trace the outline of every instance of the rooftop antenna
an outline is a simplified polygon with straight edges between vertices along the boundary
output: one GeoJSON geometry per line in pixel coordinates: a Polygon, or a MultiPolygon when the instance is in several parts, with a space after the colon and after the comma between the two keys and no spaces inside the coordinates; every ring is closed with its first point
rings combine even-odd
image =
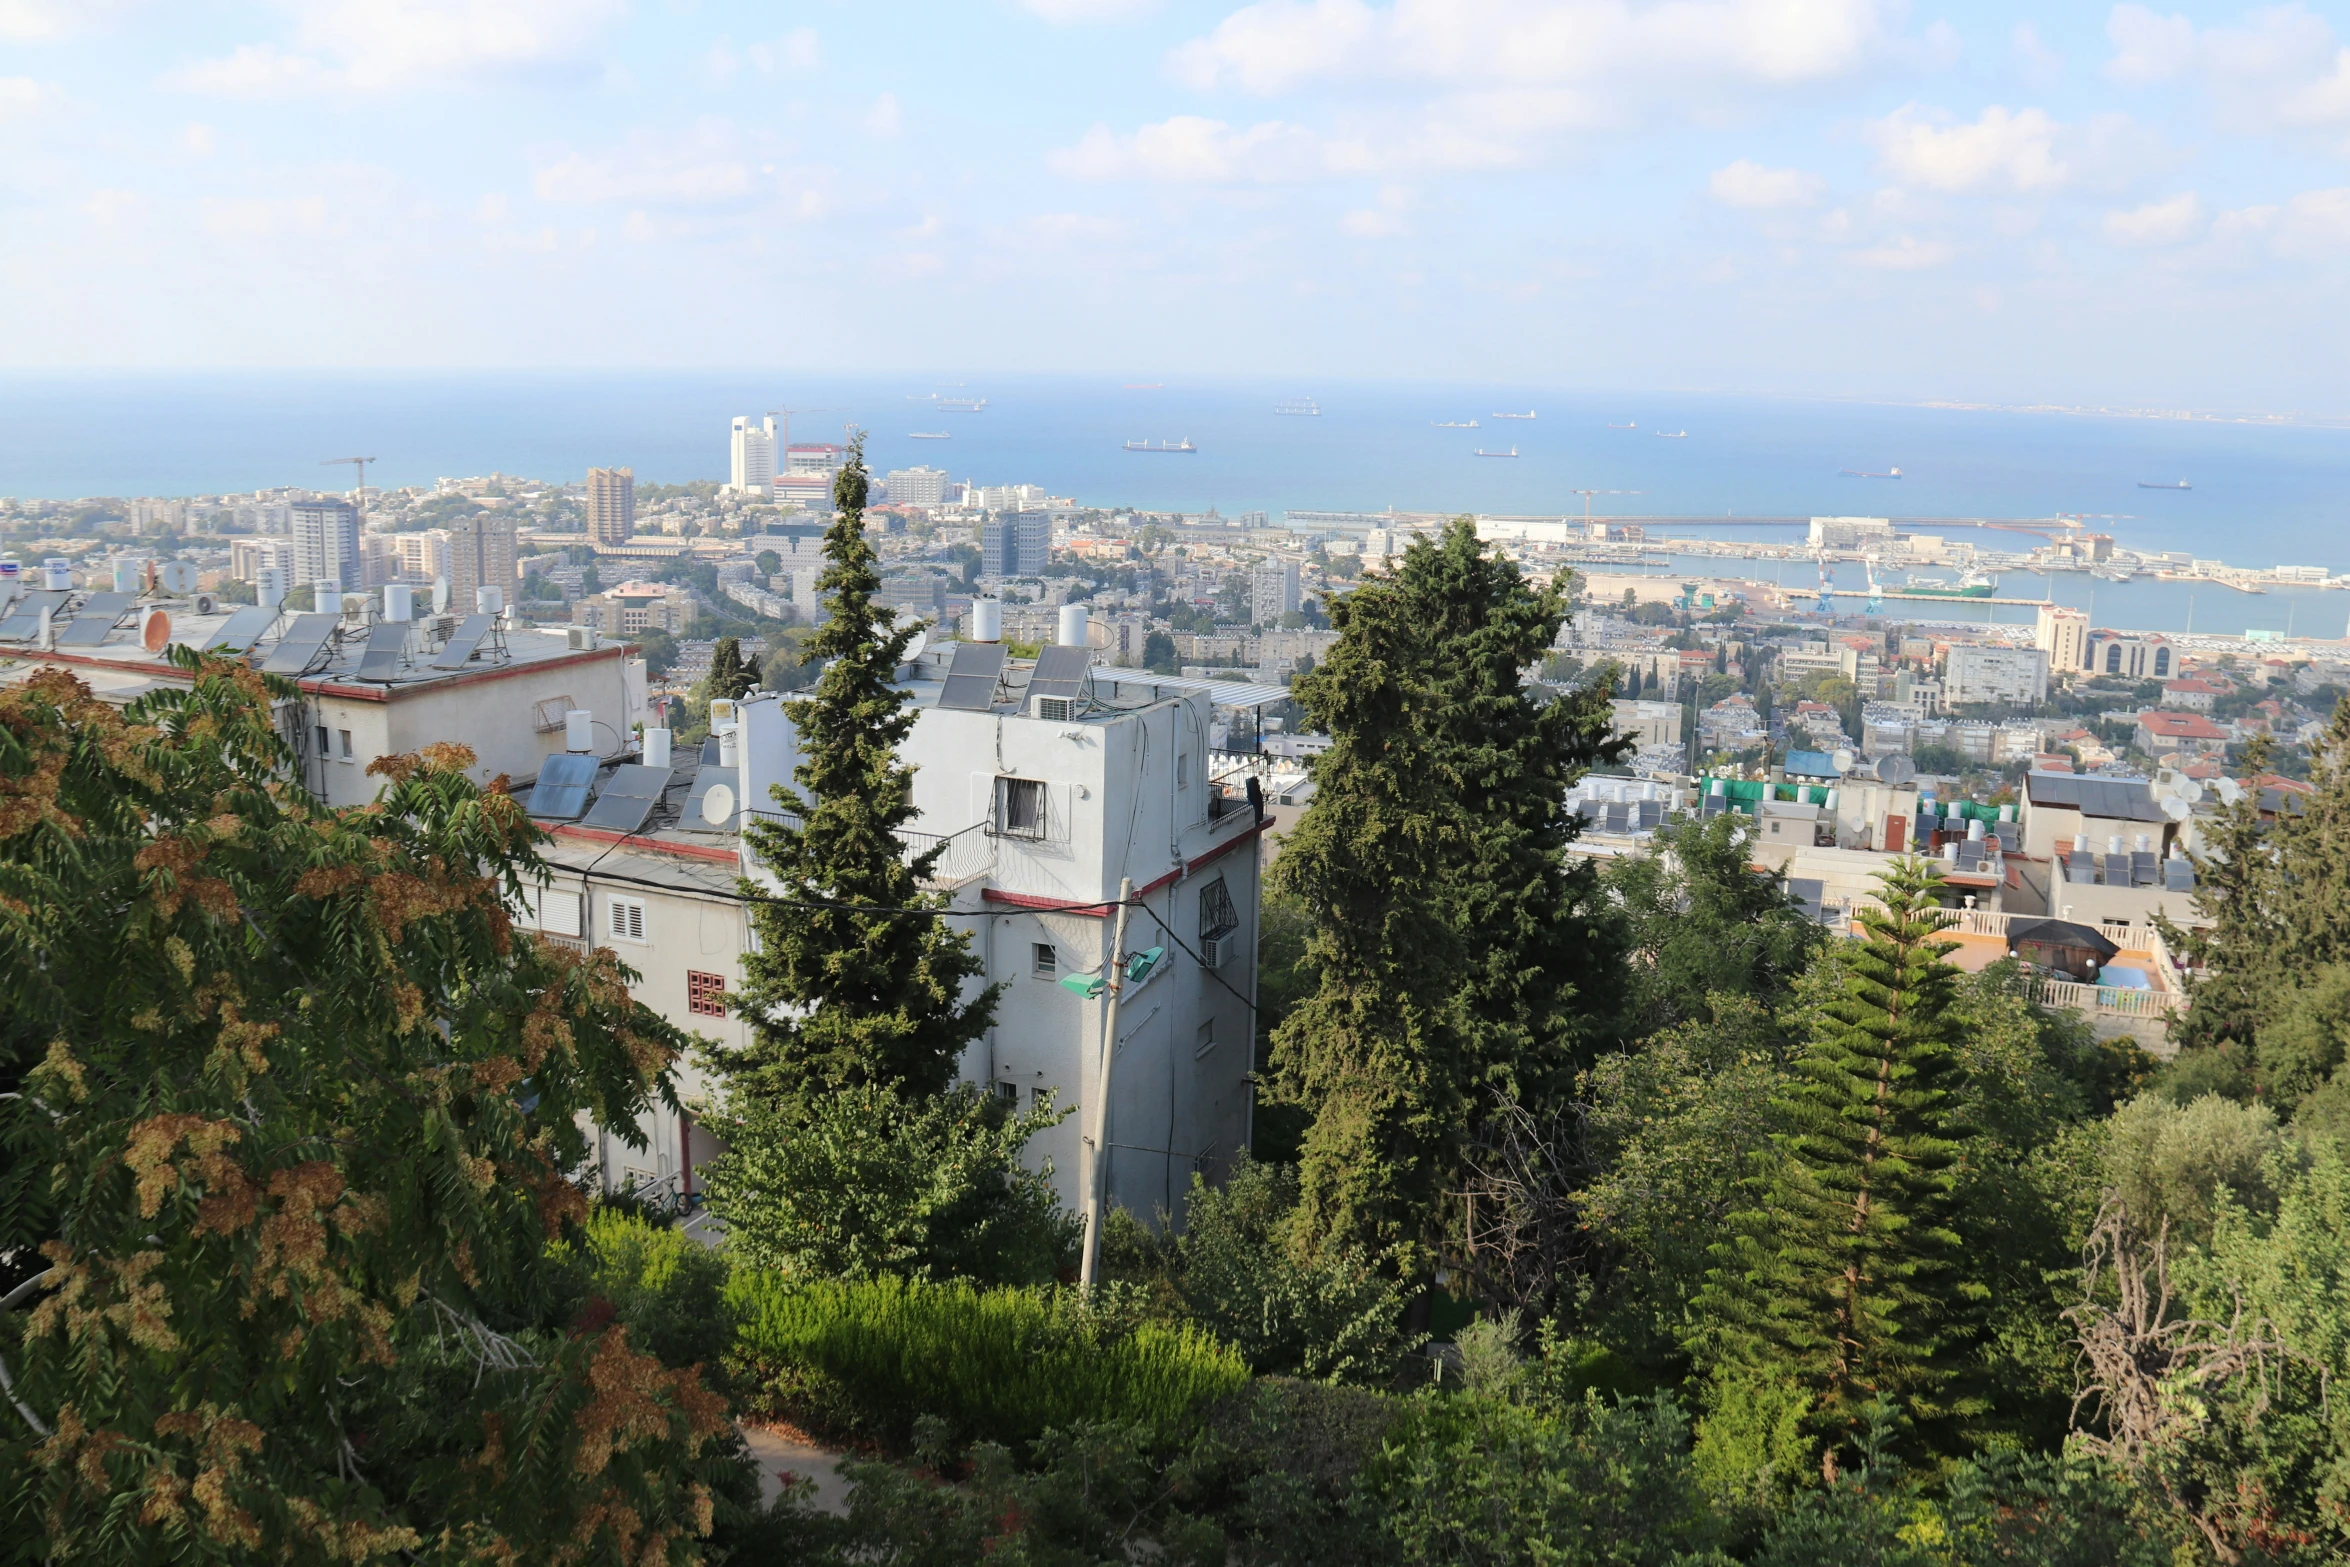
{"type": "Polygon", "coordinates": [[[371,456],[355,456],[321,461],[320,466],[328,466],[349,464],[355,466],[357,478],[356,492],[362,528],[365,523],[366,492],[365,479],[365,465],[379,460],[371,456]]]}

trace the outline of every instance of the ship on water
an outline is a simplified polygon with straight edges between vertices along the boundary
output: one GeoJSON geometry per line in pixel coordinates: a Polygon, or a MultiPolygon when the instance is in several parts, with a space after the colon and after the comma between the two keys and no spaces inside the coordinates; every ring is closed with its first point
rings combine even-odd
{"type": "Polygon", "coordinates": [[[951,439],[951,432],[909,432],[907,438],[922,440],[944,440],[951,439]]]}
{"type": "Polygon", "coordinates": [[[1493,419],[1522,420],[1534,420],[1537,416],[1536,411],[1530,410],[1524,413],[1504,412],[1498,412],[1491,415],[1493,419]]]}
{"type": "Polygon", "coordinates": [[[1869,479],[1902,479],[1902,470],[1898,467],[1893,467],[1882,473],[1851,469],[1844,469],[1839,472],[1841,476],[1869,479]]]}
{"type": "Polygon", "coordinates": [[[1514,445],[1507,451],[1494,451],[1482,449],[1476,450],[1472,455],[1482,458],[1517,458],[1520,454],[1514,445]]]}
{"type": "Polygon", "coordinates": [[[2141,489],[2187,491],[2192,489],[2191,483],[2184,478],[2174,483],[2142,481],[2138,481],[2137,487],[2141,489]]]}
{"type": "Polygon", "coordinates": [[[1313,398],[1293,398],[1280,401],[1274,406],[1273,411],[1276,415],[1291,416],[1320,417],[1321,411],[1313,398]]]}
{"type": "Polygon", "coordinates": [[[971,413],[983,411],[987,405],[987,399],[983,396],[976,399],[941,399],[937,406],[941,411],[971,413]]]}
{"type": "Polygon", "coordinates": [[[1997,592],[1998,580],[1970,570],[1955,584],[1939,579],[1913,579],[1892,591],[1898,596],[1977,599],[1992,597],[1997,592]]]}
{"type": "Polygon", "coordinates": [[[1687,439],[1687,433],[1684,429],[1672,432],[1655,431],[1651,433],[1659,438],[1672,439],[1687,439]]]}
{"type": "Polygon", "coordinates": [[[1468,421],[1447,421],[1435,422],[1432,427],[1442,429],[1472,429],[1479,428],[1479,422],[1473,419],[1468,421]]]}
{"type": "Polygon", "coordinates": [[[1168,453],[1195,453],[1198,449],[1188,437],[1177,443],[1146,440],[1124,442],[1123,449],[1130,452],[1168,453]]]}
{"type": "Polygon", "coordinates": [[[1611,422],[1605,427],[1615,430],[1634,430],[1638,428],[1636,421],[1619,424],[1611,422]]]}

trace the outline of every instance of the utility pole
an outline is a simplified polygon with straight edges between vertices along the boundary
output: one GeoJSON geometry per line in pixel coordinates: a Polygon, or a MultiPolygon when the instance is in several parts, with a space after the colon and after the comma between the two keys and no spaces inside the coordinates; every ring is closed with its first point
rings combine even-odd
{"type": "Polygon", "coordinates": [[[1090,1161],[1085,1208],[1085,1234],[1080,1283],[1090,1294],[1098,1279],[1101,1225],[1106,1183],[1109,1091],[1116,1048],[1116,1028],[1124,980],[1123,961],[1124,939],[1133,896],[1131,877],[1122,879],[1110,953],[1104,967],[1110,982],[1090,1112],[1091,1132],[1087,1139],[1090,1161]]]}

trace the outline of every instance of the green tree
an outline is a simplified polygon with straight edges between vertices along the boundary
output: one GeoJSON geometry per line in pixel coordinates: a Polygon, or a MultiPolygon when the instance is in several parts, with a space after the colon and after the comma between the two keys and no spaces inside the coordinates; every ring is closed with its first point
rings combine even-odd
{"type": "Polygon", "coordinates": [[[2247,1048],[2268,1008],[2268,997],[2282,975],[2295,912],[2287,888],[2290,874],[2283,860],[2287,851],[2261,817],[2255,779],[2266,760],[2266,743],[2256,739],[2247,754],[2243,793],[2203,824],[2201,853],[2194,856],[2197,882],[2194,901],[2202,920],[2190,931],[2163,924],[2164,939],[2185,957],[2196,972],[2188,981],[2189,1009],[2172,1031],[2183,1048],[2247,1048]]]}
{"type": "Polygon", "coordinates": [[[666,1091],[679,1035],[628,997],[629,974],[604,950],[582,957],[514,931],[506,911],[536,872],[535,827],[501,787],[476,788],[457,745],[374,763],[387,785],[371,806],[331,811],[305,794],[273,714],[293,685],[180,650],[191,683],[113,709],[63,672],[41,672],[0,700],[0,1127],[12,1180],[0,1187],[0,1256],[39,1259],[0,1327],[0,1508],[12,1559],[122,1561],[692,1560],[711,1525],[708,1442],[728,1429],[721,1400],[634,1346],[625,1327],[567,1321],[569,1266],[546,1245],[587,1211],[568,1174],[587,1160],[586,1120],[627,1132],[666,1091]]]}
{"type": "Polygon", "coordinates": [[[1773,1007],[1822,941],[1822,930],[1806,917],[1787,891],[1782,876],[1753,871],[1747,845],[1751,819],[1728,810],[1706,819],[1672,818],[1657,830],[1652,851],[1611,861],[1603,880],[1625,917],[1634,964],[1629,986],[1629,1029],[1637,1035],[1709,1015],[1720,997],[1748,997],[1773,1007]]]}
{"type": "Polygon", "coordinates": [[[746,836],[780,894],[748,884],[758,947],[745,955],[744,1011],[755,1020],[753,1045],[719,1063],[741,1089],[769,1102],[863,1082],[900,1087],[917,1096],[939,1093],[951,1080],[961,1053],[992,1021],[996,992],[991,987],[966,1000],[963,986],[982,972],[967,936],[944,920],[902,911],[945,908],[946,900],[923,887],[944,846],[909,855],[899,834],[916,818],[912,769],[897,752],[916,719],[908,693],[894,681],[912,633],[879,600],[878,562],[863,528],[868,482],[859,435],[834,483],[835,518],[825,537],[826,567],[818,583],[828,618],[807,640],[807,653],[827,666],[808,698],[788,705],[802,757],[792,787],[777,783],[771,794],[788,815],[756,821],[746,836]]]}
{"type": "Polygon", "coordinates": [[[1717,1394],[1735,1395],[1765,1386],[1803,1399],[1802,1424],[1831,1483],[1843,1444],[1867,1428],[1870,1409],[1881,1395],[1936,1449],[1948,1451],[1953,1423],[1980,1412],[1980,1401],[1958,1384],[1983,1289],[1957,1266],[1953,1190],[1960,1149],[1948,1102],[1957,1070],[1951,1014],[1957,971],[1941,959],[1953,946],[1934,935],[1947,922],[1934,901],[1935,872],[1929,864],[1906,857],[1882,878],[1881,906],[1858,915],[1867,939],[1842,955],[1840,993],[1812,1010],[1810,1039],[1774,1109],[1785,1129],[1775,1139],[1780,1153],[1755,1180],[1755,1205],[1740,1215],[1700,1309],[1721,1324],[1698,1335],[1697,1352],[1714,1363],[1717,1394]]]}
{"type": "Polygon", "coordinates": [[[715,643],[709,672],[704,681],[704,692],[709,699],[739,700],[758,687],[760,678],[757,660],[742,653],[740,638],[725,635],[715,643]]]}
{"type": "Polygon", "coordinates": [[[1543,1102],[1566,1091],[1612,1011],[1617,964],[1595,872],[1565,854],[1577,827],[1563,792],[1592,762],[1620,755],[1604,693],[1578,690],[1540,703],[1520,676],[1553,642],[1565,612],[1557,588],[1534,589],[1510,561],[1487,553],[1464,518],[1434,542],[1416,542],[1397,569],[1332,603],[1340,635],[1325,664],[1296,682],[1296,700],[1334,743],[1315,763],[1317,801],[1288,839],[1274,874],[1277,895],[1297,897],[1314,919],[1308,954],[1319,988],[1295,1007],[1274,1035],[1280,1092],[1313,1112],[1303,1145],[1301,1222],[1332,1239],[1377,1248],[1431,1243],[1471,1117],[1488,1100],[1543,1102]]]}

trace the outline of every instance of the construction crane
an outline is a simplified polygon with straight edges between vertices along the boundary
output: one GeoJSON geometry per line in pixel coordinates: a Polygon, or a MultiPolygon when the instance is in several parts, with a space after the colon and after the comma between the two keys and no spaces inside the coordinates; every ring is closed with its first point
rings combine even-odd
{"type": "Polygon", "coordinates": [[[1818,554],[1819,584],[1817,598],[1817,609],[1821,614],[1833,614],[1832,595],[1835,591],[1833,573],[1826,553],[1823,549],[1818,554]]]}
{"type": "Polygon", "coordinates": [[[1878,557],[1874,554],[1865,555],[1868,596],[1865,606],[1865,613],[1872,616],[1883,614],[1883,596],[1876,572],[1878,557]]]}
{"type": "Polygon", "coordinates": [[[1583,520],[1588,522],[1593,520],[1591,509],[1591,498],[1597,494],[1620,495],[1637,495],[1644,492],[1635,490],[1595,489],[1574,489],[1569,492],[1581,495],[1585,498],[1586,508],[1583,520]]]}
{"type": "Polygon", "coordinates": [[[370,456],[355,456],[321,461],[320,466],[354,465],[357,476],[357,499],[362,522],[364,524],[366,503],[365,469],[367,464],[377,462],[377,458],[370,456]]]}

